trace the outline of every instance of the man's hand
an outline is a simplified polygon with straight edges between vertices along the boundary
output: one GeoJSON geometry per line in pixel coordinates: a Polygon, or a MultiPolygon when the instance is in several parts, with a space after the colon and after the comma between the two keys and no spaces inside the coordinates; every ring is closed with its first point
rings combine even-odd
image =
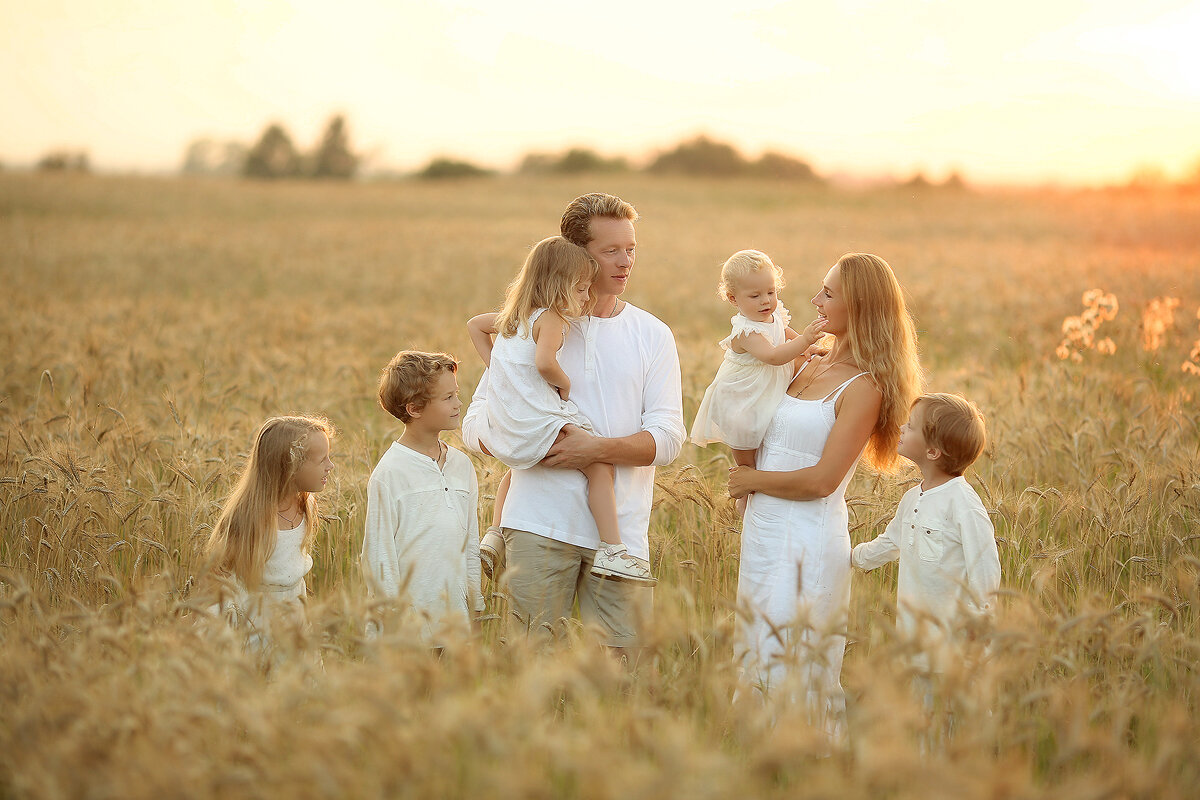
{"type": "Polygon", "coordinates": [[[568,425],[563,428],[540,465],[551,468],[580,470],[596,462],[601,460],[601,442],[599,438],[574,425],[568,425]]]}

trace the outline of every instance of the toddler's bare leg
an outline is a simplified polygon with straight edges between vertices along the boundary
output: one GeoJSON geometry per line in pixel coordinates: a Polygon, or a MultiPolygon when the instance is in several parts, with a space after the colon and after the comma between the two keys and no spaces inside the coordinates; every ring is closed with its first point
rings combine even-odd
{"type": "Polygon", "coordinates": [[[601,539],[605,544],[616,545],[621,544],[618,524],[614,485],[614,469],[612,464],[597,462],[581,470],[588,479],[588,505],[597,525],[601,539]]]}

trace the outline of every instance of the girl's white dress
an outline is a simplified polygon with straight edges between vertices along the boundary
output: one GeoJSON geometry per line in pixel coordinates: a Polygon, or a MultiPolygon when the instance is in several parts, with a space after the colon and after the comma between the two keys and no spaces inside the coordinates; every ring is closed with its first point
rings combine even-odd
{"type": "MultiPolygon", "coordinates": [[[[735,648],[745,678],[775,706],[788,703],[806,704],[814,725],[824,728],[831,740],[838,741],[844,734],[845,697],[839,680],[846,641],[845,630],[850,598],[851,550],[845,492],[856,467],[852,465],[834,492],[827,497],[807,501],[783,499],[760,493],[750,494],[744,519],[737,596],[744,614],[739,616],[735,648]]],[[[758,470],[790,471],[813,466],[819,461],[835,421],[835,402],[847,386],[865,373],[858,374],[820,400],[805,400],[784,394],[769,425],[756,460],[758,470]]]]}
{"type": "Polygon", "coordinates": [[[589,420],[581,414],[574,402],[562,400],[555,389],[539,373],[536,364],[536,345],[532,336],[532,326],[546,309],[542,308],[532,314],[527,328],[510,337],[497,336],[491,355],[485,425],[478,438],[497,459],[513,469],[526,469],[535,465],[544,458],[563,426],[572,423],[590,432],[594,429],[589,420]]]}
{"type": "Polygon", "coordinates": [[[260,585],[256,591],[250,593],[239,580],[234,578],[229,581],[229,592],[218,605],[210,609],[236,626],[247,625],[249,629],[249,642],[252,647],[265,649],[272,643],[271,628],[273,623],[303,624],[305,620],[304,599],[307,595],[305,577],[313,566],[312,556],[301,549],[306,533],[306,520],[302,520],[294,529],[277,531],[276,543],[264,566],[260,585]]]}
{"type": "Polygon", "coordinates": [[[690,436],[692,442],[702,447],[717,440],[739,450],[752,450],[758,447],[793,375],[792,363],[776,366],[766,364],[748,353],[736,353],[731,348],[732,339],[747,333],[762,334],[773,347],[786,342],[786,330],[790,322],[790,314],[781,302],[769,322],[752,321],[739,312],[731,318],[732,332],[718,344],[725,350],[724,359],[712,383],[706,390],[697,413],[690,436]]]}

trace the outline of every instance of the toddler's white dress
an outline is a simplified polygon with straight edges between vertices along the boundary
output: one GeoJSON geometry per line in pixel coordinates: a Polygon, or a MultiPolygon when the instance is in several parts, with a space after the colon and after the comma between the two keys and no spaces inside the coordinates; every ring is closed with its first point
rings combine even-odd
{"type": "Polygon", "coordinates": [[[542,308],[532,313],[527,328],[512,336],[497,336],[491,355],[484,431],[480,432],[479,439],[497,459],[512,469],[527,469],[540,462],[553,444],[560,430],[567,424],[574,424],[592,433],[594,427],[573,402],[562,400],[557,391],[539,374],[536,363],[536,346],[532,334],[533,325],[546,309],[542,308]]]}
{"type": "Polygon", "coordinates": [[[793,363],[777,366],[768,365],[748,353],[735,353],[730,346],[733,339],[747,333],[762,334],[772,346],[778,346],[786,341],[786,330],[790,322],[790,312],[779,302],[770,322],[752,321],[739,312],[731,318],[732,332],[718,344],[725,350],[724,359],[712,383],[706,390],[694,421],[690,437],[692,443],[702,446],[719,440],[734,449],[749,450],[758,448],[766,430],[793,376],[793,363]]]}

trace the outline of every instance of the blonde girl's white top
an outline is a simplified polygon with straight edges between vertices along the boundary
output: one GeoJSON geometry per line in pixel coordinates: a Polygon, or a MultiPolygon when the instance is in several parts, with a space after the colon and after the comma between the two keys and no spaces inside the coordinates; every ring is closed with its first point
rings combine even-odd
{"type": "Polygon", "coordinates": [[[701,446],[714,442],[723,442],[734,449],[747,450],[756,449],[762,441],[766,430],[793,376],[792,363],[776,366],[766,364],[749,353],[737,353],[732,348],[732,340],[746,334],[760,334],[774,347],[786,342],[786,331],[792,317],[781,302],[768,322],[753,321],[739,313],[731,318],[732,331],[719,344],[725,351],[724,358],[711,385],[705,390],[690,436],[692,442],[701,446]]]}
{"type": "Polygon", "coordinates": [[[277,531],[275,544],[264,566],[261,582],[255,592],[248,591],[242,582],[234,577],[229,582],[229,595],[212,609],[236,624],[249,624],[253,630],[252,643],[260,647],[269,644],[271,623],[282,617],[294,623],[304,621],[304,599],[307,595],[305,578],[313,566],[313,558],[301,549],[307,532],[307,520],[303,520],[293,529],[277,531]]]}
{"type": "Polygon", "coordinates": [[[443,644],[440,635],[447,627],[466,632],[472,611],[483,612],[477,509],[478,501],[477,477],[469,458],[459,450],[447,447],[445,463],[441,467],[431,458],[395,441],[380,459],[368,482],[365,532],[361,560],[369,588],[375,593],[402,601],[422,618],[422,639],[431,646],[443,644]]]}
{"type": "Polygon", "coordinates": [[[547,309],[541,307],[531,315],[527,328],[511,336],[498,336],[493,347],[489,372],[485,426],[479,437],[494,456],[512,469],[526,469],[535,465],[543,459],[562,428],[568,424],[575,424],[591,432],[593,428],[589,420],[581,414],[574,402],[562,400],[556,389],[541,376],[536,366],[536,346],[532,334],[533,325],[547,309]]]}

